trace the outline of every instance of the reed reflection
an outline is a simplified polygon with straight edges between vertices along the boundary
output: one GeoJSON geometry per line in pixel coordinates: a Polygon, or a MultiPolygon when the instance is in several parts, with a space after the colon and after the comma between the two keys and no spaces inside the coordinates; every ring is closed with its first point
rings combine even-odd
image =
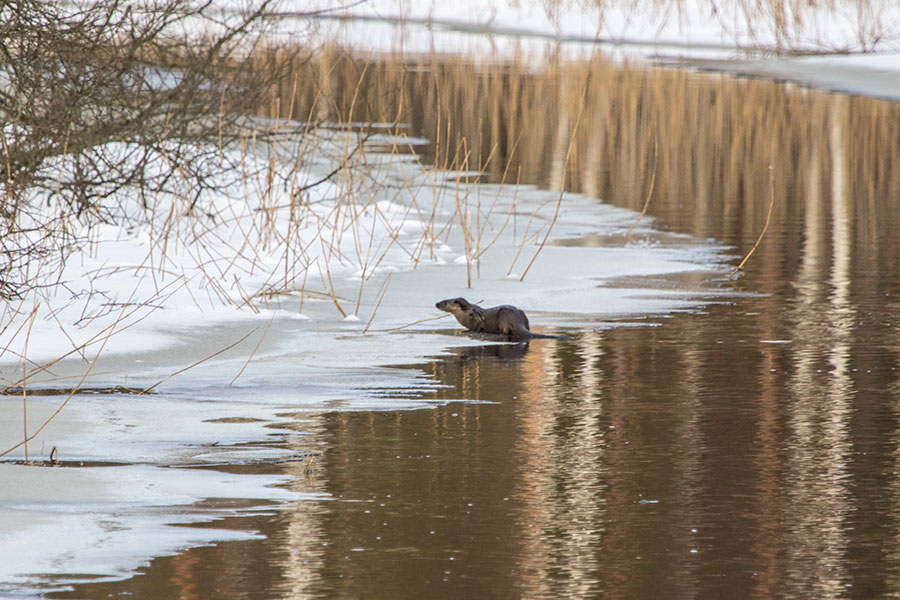
{"type": "MultiPolygon", "coordinates": [[[[900,109],[892,102],[813,92],[767,82],[615,65],[599,59],[577,63],[559,61],[539,70],[523,64],[476,65],[461,59],[363,60],[336,53],[294,64],[273,102],[273,116],[317,115],[321,120],[411,123],[415,132],[432,140],[424,160],[441,167],[480,169],[489,180],[560,186],[640,211],[649,194],[650,212],[661,226],[750,249],[766,221],[770,198],[775,198],[771,228],[734,289],[758,294],[693,315],[679,315],[648,327],[582,332],[570,340],[539,340],[527,345],[476,345],[415,367],[447,386],[436,398],[491,402],[487,404],[453,404],[426,411],[321,414],[313,433],[323,452],[311,487],[336,499],[280,517],[289,523],[263,543],[279,573],[259,569],[257,590],[283,575],[287,597],[434,597],[519,597],[700,598],[753,597],[900,597],[900,243],[900,109]]],[[[186,551],[180,582],[197,566],[186,551]]],[[[236,557],[219,557],[218,565],[235,565],[236,557]]]]}
{"type": "Polygon", "coordinates": [[[515,494],[523,500],[518,516],[524,532],[523,551],[517,558],[516,571],[528,583],[527,588],[542,597],[575,597],[596,594],[601,588],[600,557],[597,551],[605,537],[606,473],[605,465],[606,443],[602,404],[595,391],[600,379],[598,333],[587,333],[568,343],[545,346],[535,370],[529,375],[533,386],[527,390],[517,411],[523,424],[523,433],[516,445],[516,453],[528,465],[515,487],[515,494]]]}
{"type": "Polygon", "coordinates": [[[841,597],[849,587],[877,594],[900,593],[879,575],[900,568],[897,527],[898,514],[881,493],[897,485],[882,474],[896,471],[898,345],[892,334],[900,320],[894,297],[898,294],[900,205],[895,192],[900,186],[900,110],[890,102],[814,92],[760,81],[613,65],[602,60],[557,62],[537,71],[515,62],[495,69],[454,59],[403,64],[388,60],[366,64],[348,57],[334,57],[327,87],[333,120],[403,120],[432,141],[424,159],[442,168],[480,168],[490,181],[518,181],[582,192],[638,211],[649,197],[651,214],[664,226],[750,248],[765,223],[770,197],[775,208],[769,233],[736,287],[769,295],[711,310],[709,315],[674,319],[657,328],[587,333],[569,342],[535,345],[511,363],[482,358],[436,364],[432,373],[462,397],[502,401],[505,427],[493,431],[487,411],[479,411],[478,448],[508,459],[510,502],[498,522],[521,543],[480,549],[494,559],[508,551],[514,558],[515,587],[530,596],[723,597],[740,588],[759,598],[802,592],[821,597],[841,597]],[[867,383],[855,375],[863,363],[874,367],[867,383]],[[358,88],[366,101],[348,102],[358,88]],[[360,76],[373,85],[354,86],[360,76]]]}

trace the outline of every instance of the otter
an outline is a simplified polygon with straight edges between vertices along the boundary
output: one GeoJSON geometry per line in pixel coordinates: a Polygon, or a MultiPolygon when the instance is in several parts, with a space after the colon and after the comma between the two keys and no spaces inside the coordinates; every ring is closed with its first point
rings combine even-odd
{"type": "Polygon", "coordinates": [[[508,305],[501,305],[488,308],[483,308],[460,297],[439,301],[435,306],[440,310],[453,314],[459,323],[471,331],[485,333],[505,335],[513,339],[550,338],[559,338],[559,336],[537,334],[530,331],[528,318],[522,310],[514,306],[508,305]]]}

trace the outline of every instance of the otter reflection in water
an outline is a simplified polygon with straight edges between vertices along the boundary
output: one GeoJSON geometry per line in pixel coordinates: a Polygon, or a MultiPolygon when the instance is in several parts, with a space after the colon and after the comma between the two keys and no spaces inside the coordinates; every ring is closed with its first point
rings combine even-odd
{"type": "Polygon", "coordinates": [[[524,312],[515,306],[503,305],[487,308],[483,308],[469,302],[463,298],[455,298],[439,301],[435,306],[440,310],[451,313],[461,325],[474,332],[506,335],[513,339],[525,340],[533,338],[558,338],[559,336],[536,334],[530,331],[528,319],[524,312]]]}

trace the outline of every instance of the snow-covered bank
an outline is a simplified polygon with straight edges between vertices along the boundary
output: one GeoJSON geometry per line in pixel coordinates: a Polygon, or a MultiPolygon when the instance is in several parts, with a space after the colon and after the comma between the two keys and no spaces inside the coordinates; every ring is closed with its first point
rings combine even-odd
{"type": "MultiPolygon", "coordinates": [[[[48,268],[47,283],[5,306],[0,364],[14,365],[26,354],[33,365],[65,356],[89,362],[101,346],[105,355],[146,353],[178,344],[182,332],[233,321],[249,321],[256,327],[270,319],[265,309],[284,309],[278,314],[311,329],[323,324],[359,329],[397,327],[429,315],[409,313],[411,307],[428,310],[436,299],[459,293],[473,278],[473,294],[483,294],[485,299],[513,296],[537,310],[553,307],[556,313],[634,314],[648,312],[611,297],[601,310],[578,301],[575,292],[596,290],[596,282],[623,275],[655,275],[705,268],[709,255],[694,255],[681,248],[674,254],[657,242],[604,250],[610,258],[595,258],[600,248],[540,247],[549,230],[557,240],[588,235],[616,236],[625,230],[636,216],[580,196],[539,190],[526,186],[471,185],[456,174],[422,168],[415,155],[368,152],[334,178],[299,194],[296,181],[274,186],[250,177],[221,193],[209,192],[189,213],[184,199],[167,195],[155,199],[149,209],[146,198],[117,198],[121,224],[91,224],[75,236],[87,241],[66,262],[48,268]],[[401,282],[413,277],[413,294],[401,282]],[[548,292],[557,299],[540,301],[548,292]]],[[[335,162],[327,158],[329,144],[337,154],[354,136],[348,133],[319,146],[323,154],[307,163],[300,182],[317,181],[333,171],[335,162]]],[[[290,143],[277,150],[289,169],[290,143]]],[[[17,374],[5,369],[8,383],[18,384],[17,374]]],[[[633,239],[640,241],[650,230],[638,228],[633,239]]],[[[368,143],[383,146],[386,140],[378,136],[368,143]]],[[[266,163],[268,156],[244,159],[266,163]]],[[[263,172],[257,164],[247,172],[263,172]]]]}
{"type": "Polygon", "coordinates": [[[591,2],[531,0],[465,0],[451,4],[428,1],[411,3],[401,0],[371,0],[338,7],[324,1],[304,9],[305,16],[297,15],[284,5],[282,15],[287,18],[312,18],[336,22],[319,30],[322,37],[339,32],[342,44],[393,51],[401,48],[408,51],[459,51],[465,43],[491,45],[496,50],[504,42],[491,38],[517,37],[527,44],[530,37],[561,42],[643,45],[686,49],[731,49],[747,53],[852,52],[900,49],[897,26],[900,19],[900,6],[886,0],[867,2],[864,7],[855,2],[784,4],[694,1],[686,2],[591,2]],[[391,27],[394,35],[381,37],[360,35],[359,23],[391,27]],[[426,27],[435,33],[430,43],[424,33],[414,33],[417,27],[426,27]]]}
{"type": "MultiPolygon", "coordinates": [[[[711,281],[726,273],[727,250],[713,242],[655,231],[645,218],[628,239],[624,235],[638,215],[588,197],[517,186],[467,184],[462,174],[424,168],[413,154],[379,153],[367,145],[352,169],[292,201],[290,186],[266,186],[251,178],[230,194],[205,198],[194,216],[181,212],[177,198],[159,198],[164,210],[142,211],[136,198],[119,198],[127,226],[100,225],[84,233],[92,241],[66,261],[57,286],[39,288],[14,311],[7,307],[0,372],[9,386],[22,378],[21,355],[28,353],[29,387],[154,388],[152,395],[99,393],[75,395],[27,447],[29,460],[47,460],[53,447],[66,468],[25,467],[23,445],[4,458],[0,518],[9,533],[0,540],[0,555],[17,557],[0,562],[0,593],[31,594],[94,576],[120,578],[155,556],[214,541],[245,538],[254,533],[168,525],[211,521],[242,512],[207,498],[247,498],[242,509],[250,512],[330,499],[321,489],[294,490],[294,478],[226,474],[187,466],[290,460],[302,471],[304,457],[317,451],[317,415],[332,410],[418,410],[436,405],[427,394],[438,383],[417,370],[383,366],[421,363],[448,347],[476,343],[434,307],[435,300],[461,295],[487,303],[514,302],[528,309],[534,329],[565,328],[571,333],[698,308],[727,293],[711,281]],[[65,354],[69,357],[40,370],[38,366],[65,354]],[[110,465],[72,468],[80,463],[110,465]]],[[[7,396],[0,403],[0,442],[6,449],[37,429],[67,399],[66,393],[53,396],[7,396]]],[[[317,181],[334,169],[325,152],[309,162],[303,181],[317,181]]],[[[356,137],[346,132],[328,142],[340,147],[356,137]]],[[[379,137],[369,140],[384,149],[392,140],[379,137]]]]}
{"type": "MultiPolygon", "coordinates": [[[[0,373],[8,384],[17,384],[23,371],[19,358],[28,355],[27,370],[68,354],[28,381],[29,386],[68,388],[80,383],[93,388],[156,386],[152,395],[96,393],[76,395],[28,446],[28,458],[46,460],[54,447],[65,468],[26,467],[24,446],[9,455],[16,463],[1,464],[0,520],[8,534],[0,542],[0,575],[0,593],[33,593],[95,576],[124,577],[153,557],[220,540],[245,539],[255,532],[170,526],[211,521],[238,514],[335,500],[312,484],[297,487],[306,455],[316,452],[321,412],[427,409],[436,405],[428,393],[439,383],[421,370],[384,367],[423,364],[452,346],[495,342],[469,339],[452,319],[434,309],[435,300],[460,295],[489,304],[512,302],[527,310],[535,330],[579,333],[629,323],[653,323],[677,311],[694,311],[729,295],[717,285],[726,272],[727,250],[714,242],[657,231],[646,218],[628,238],[625,233],[638,216],[588,197],[522,186],[470,185],[460,174],[423,167],[412,154],[376,152],[395,143],[415,148],[422,140],[373,136],[344,171],[327,180],[359,132],[323,132],[318,152],[304,155],[305,170],[296,177],[269,177],[267,153],[247,152],[247,171],[221,194],[205,194],[190,212],[193,194],[152,198],[149,211],[135,197],[118,197],[119,219],[76,232],[88,242],[51,279],[62,284],[41,289],[5,312],[0,373]],[[287,461],[293,477],[225,473],[196,466],[287,461]],[[207,499],[247,499],[240,509],[207,499]]],[[[589,18],[534,21],[524,12],[514,21],[498,9],[491,23],[418,19],[412,6],[408,21],[361,14],[361,25],[327,20],[325,29],[339,23],[364,51],[391,39],[411,50],[421,35],[426,49],[440,48],[434,35],[473,42],[472,48],[564,43],[585,51],[596,49],[591,30],[563,32],[563,23],[587,24],[589,18]]],[[[638,19],[629,25],[630,36],[602,46],[630,56],[733,56],[728,39],[689,34],[686,39],[642,37],[638,19]]],[[[67,399],[61,396],[8,396],[0,401],[0,451],[35,430],[67,399]]],[[[816,67],[850,58],[777,59],[816,67]]],[[[276,164],[291,165],[296,147],[287,142],[276,164]]],[[[870,56],[852,58],[870,67],[870,56]]]]}

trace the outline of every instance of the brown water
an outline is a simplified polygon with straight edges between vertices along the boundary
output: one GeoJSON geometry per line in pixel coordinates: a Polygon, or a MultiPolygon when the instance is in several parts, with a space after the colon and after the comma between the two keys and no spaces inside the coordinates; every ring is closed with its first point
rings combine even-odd
{"type": "MultiPolygon", "coordinates": [[[[734,289],[763,294],[656,321],[659,326],[579,332],[571,340],[535,340],[528,346],[473,347],[418,366],[448,386],[438,396],[490,402],[402,412],[323,413],[296,427],[311,434],[295,448],[323,452],[312,464],[294,463],[261,467],[296,474],[296,490],[330,493],[334,500],[301,502],[291,509],[223,524],[260,530],[262,539],[192,549],[155,560],[137,576],[122,582],[85,585],[55,597],[228,598],[900,598],[900,258],[899,109],[888,102],[809,92],[764,82],[666,72],[659,78],[601,67],[619,84],[587,97],[610,114],[581,110],[572,157],[562,168],[544,153],[571,145],[536,133],[554,134],[554,126],[528,128],[530,140],[506,156],[518,179],[582,189],[639,210],[654,180],[649,212],[662,228],[720,240],[748,251],[764,224],[772,192],[775,210],[767,234],[734,289]]],[[[527,92],[505,79],[501,86],[540,106],[527,92]]],[[[549,104],[543,108],[550,126],[564,111],[549,104]]],[[[493,141],[508,134],[500,125],[486,128],[493,141]]],[[[532,90],[551,83],[527,75],[532,90]]],[[[444,108],[463,111],[469,96],[459,95],[459,104],[444,108]]],[[[411,119],[424,134],[433,135],[425,121],[411,119]]]]}

